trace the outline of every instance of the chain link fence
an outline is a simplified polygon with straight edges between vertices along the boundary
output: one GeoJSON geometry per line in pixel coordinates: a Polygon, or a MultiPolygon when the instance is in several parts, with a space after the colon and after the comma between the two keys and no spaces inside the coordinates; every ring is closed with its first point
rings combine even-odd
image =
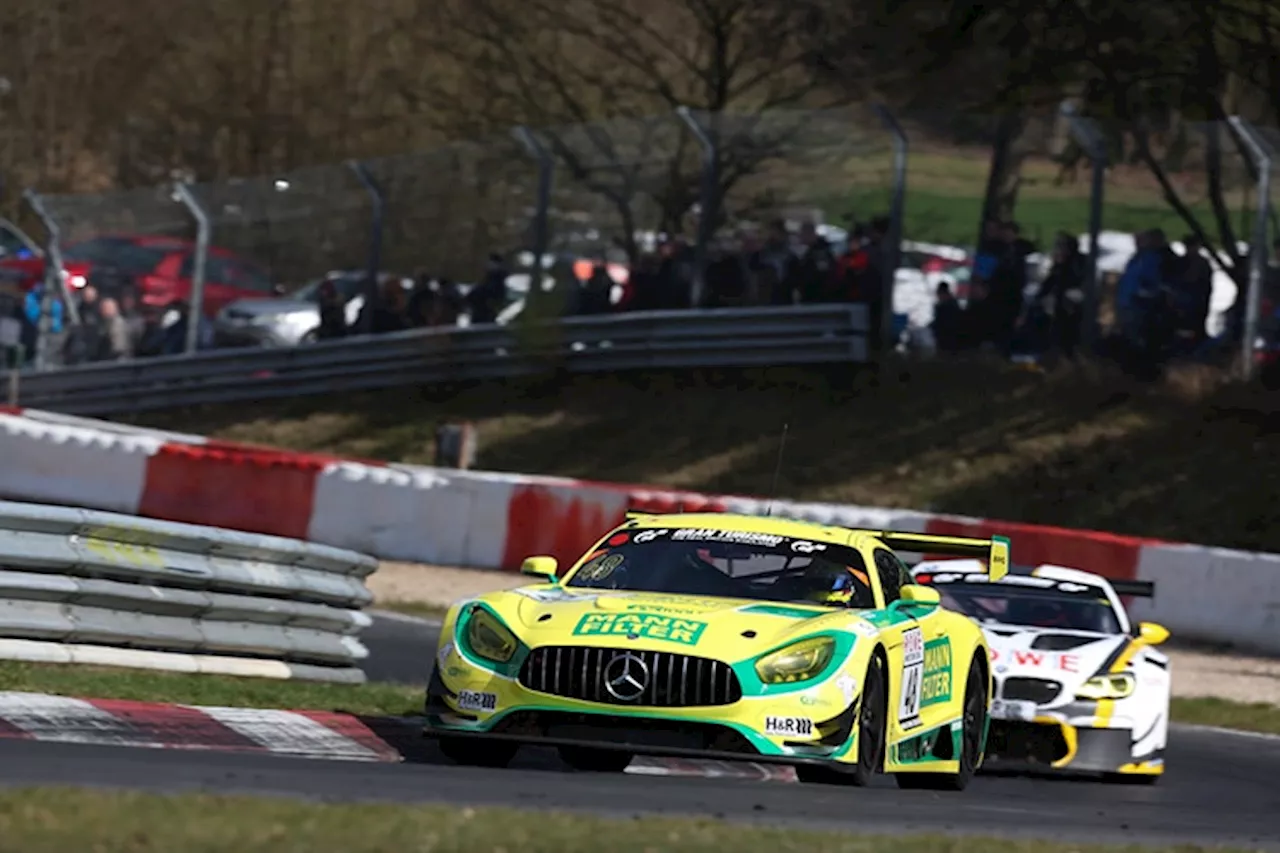
{"type": "MultiPolygon", "coordinates": [[[[1119,124],[1060,111],[1018,116],[980,116],[952,113],[887,113],[869,106],[839,109],[710,114],[689,112],[524,130],[356,164],[338,163],[280,174],[188,186],[211,226],[211,255],[244,257],[262,268],[271,280],[291,288],[334,270],[382,270],[475,282],[493,252],[515,266],[529,253],[630,263],[664,235],[680,236],[703,249],[772,220],[814,219],[845,228],[894,212],[896,234],[908,240],[971,248],[978,243],[983,213],[1011,214],[1034,246],[1049,252],[1059,231],[1078,237],[1103,234],[1094,260],[1102,277],[1123,265],[1126,253],[1109,249],[1110,232],[1137,233],[1158,227],[1175,240],[1192,230],[1191,219],[1214,245],[1234,238],[1219,266],[1228,288],[1246,280],[1260,212],[1275,235],[1275,182],[1261,166],[1280,146],[1280,131],[1228,122],[1205,124],[1171,121],[1156,125],[1119,124]],[[894,156],[908,144],[905,175],[894,156]],[[894,195],[905,189],[905,203],[896,208],[894,195]]],[[[171,186],[92,194],[42,196],[45,210],[71,260],[84,240],[113,234],[195,240],[197,218],[171,186]]],[[[1215,290],[1215,310],[1235,297],[1215,290]]],[[[1254,277],[1266,261],[1254,254],[1254,277]]],[[[1106,319],[1103,292],[1096,313],[1106,319]]]]}

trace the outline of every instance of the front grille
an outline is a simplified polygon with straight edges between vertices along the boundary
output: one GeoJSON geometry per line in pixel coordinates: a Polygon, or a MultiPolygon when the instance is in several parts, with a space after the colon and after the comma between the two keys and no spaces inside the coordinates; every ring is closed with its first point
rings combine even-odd
{"type": "Polygon", "coordinates": [[[1056,699],[1063,688],[1060,682],[1048,680],[1020,677],[1014,677],[1004,680],[1001,695],[1003,699],[1010,700],[1030,701],[1039,704],[1046,704],[1056,699]]]}
{"type": "Polygon", "coordinates": [[[1003,760],[1048,765],[1064,758],[1070,753],[1061,726],[997,720],[990,724],[986,755],[994,761],[1003,760]]]}
{"type": "Polygon", "coordinates": [[[736,676],[728,665],[715,660],[665,652],[569,646],[552,646],[533,649],[520,671],[518,682],[527,689],[563,697],[605,704],[656,707],[679,707],[727,705],[740,700],[743,692],[736,676]],[[643,663],[643,669],[632,661],[633,675],[648,675],[641,680],[643,689],[635,688],[634,682],[622,685],[632,689],[619,691],[623,696],[615,696],[606,686],[607,675],[619,675],[622,662],[614,663],[615,659],[628,654],[643,663]]]}

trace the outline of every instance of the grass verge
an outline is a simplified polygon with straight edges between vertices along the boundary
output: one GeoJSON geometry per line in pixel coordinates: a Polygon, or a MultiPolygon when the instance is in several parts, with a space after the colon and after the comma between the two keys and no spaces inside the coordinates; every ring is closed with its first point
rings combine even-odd
{"type": "Polygon", "coordinates": [[[1265,703],[1244,703],[1214,698],[1200,698],[1176,697],[1172,700],[1171,720],[1177,723],[1203,725],[1269,734],[1280,734],[1280,707],[1265,703]]]}
{"type": "Polygon", "coordinates": [[[646,371],[616,376],[578,376],[559,381],[493,382],[417,395],[409,389],[152,413],[137,422],[305,451],[430,464],[434,432],[442,422],[470,420],[478,431],[478,468],[533,473],[751,495],[770,494],[781,428],[790,424],[777,494],[790,498],[929,510],[1262,550],[1275,546],[1274,531],[1280,524],[1280,406],[1274,394],[1230,384],[1213,374],[1179,374],[1176,382],[1140,387],[1098,367],[1038,375],[978,360],[887,365],[879,372],[832,373],[779,368],[731,371],[646,371]]]}
{"type": "MultiPolygon", "coordinates": [[[[739,851],[743,853],[816,853],[821,850],[844,853],[1119,853],[1144,849],[1132,846],[1090,845],[968,837],[920,836],[870,836],[741,825],[706,819],[668,818],[609,819],[556,813],[448,806],[316,804],[277,799],[199,795],[161,795],[49,788],[0,793],[0,835],[6,848],[36,853],[92,850],[96,853],[155,853],[220,851],[285,853],[339,850],[349,853],[381,851],[521,851],[527,853],[598,850],[603,838],[614,853],[649,853],[653,851],[739,851]]],[[[1206,848],[1181,846],[1163,849],[1192,853],[1206,848]]]]}
{"type": "MultiPolygon", "coordinates": [[[[236,707],[339,711],[365,716],[409,716],[421,713],[422,688],[396,684],[332,685],[208,675],[197,676],[137,670],[7,662],[0,662],[0,691],[20,691],[80,697],[236,707]]],[[[1216,726],[1265,733],[1280,734],[1280,707],[1262,703],[1248,704],[1213,698],[1173,698],[1170,716],[1174,722],[1216,726]]]]}
{"type": "Polygon", "coordinates": [[[196,675],[116,668],[11,662],[0,662],[0,690],[42,693],[77,697],[232,707],[338,711],[366,716],[400,716],[421,714],[422,688],[382,683],[355,685],[330,684],[210,675],[196,675]]]}

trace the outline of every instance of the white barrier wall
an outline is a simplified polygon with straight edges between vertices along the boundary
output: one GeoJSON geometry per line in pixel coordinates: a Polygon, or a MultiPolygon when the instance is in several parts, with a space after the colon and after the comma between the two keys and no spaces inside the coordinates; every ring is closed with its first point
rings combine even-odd
{"type": "Polygon", "coordinates": [[[566,563],[575,559],[631,507],[657,512],[681,509],[773,515],[849,526],[977,536],[1008,535],[1018,563],[1079,566],[1114,578],[1155,580],[1156,599],[1133,604],[1137,616],[1164,622],[1175,634],[1280,654],[1280,557],[1012,522],[840,504],[775,501],[548,477],[451,470],[350,460],[235,445],[176,434],[134,431],[120,425],[13,411],[0,416],[0,497],[132,512],[149,517],[296,538],[403,561],[515,570],[526,555],[549,554],[566,563]]]}

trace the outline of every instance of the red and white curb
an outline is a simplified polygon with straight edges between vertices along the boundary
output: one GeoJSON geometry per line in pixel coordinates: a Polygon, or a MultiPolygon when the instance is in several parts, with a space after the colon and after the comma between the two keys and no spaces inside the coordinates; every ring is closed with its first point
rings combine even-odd
{"type": "MultiPolygon", "coordinates": [[[[396,737],[415,738],[419,724],[413,720],[389,718],[363,718],[338,712],[233,708],[154,703],[111,699],[83,699],[26,692],[0,692],[0,738],[88,745],[246,753],[265,753],[314,759],[394,763],[405,760],[405,749],[395,746],[396,737]]],[[[637,757],[626,772],[640,775],[727,778],[780,782],[795,782],[793,769],[750,762],[701,761],[637,757]]]]}

